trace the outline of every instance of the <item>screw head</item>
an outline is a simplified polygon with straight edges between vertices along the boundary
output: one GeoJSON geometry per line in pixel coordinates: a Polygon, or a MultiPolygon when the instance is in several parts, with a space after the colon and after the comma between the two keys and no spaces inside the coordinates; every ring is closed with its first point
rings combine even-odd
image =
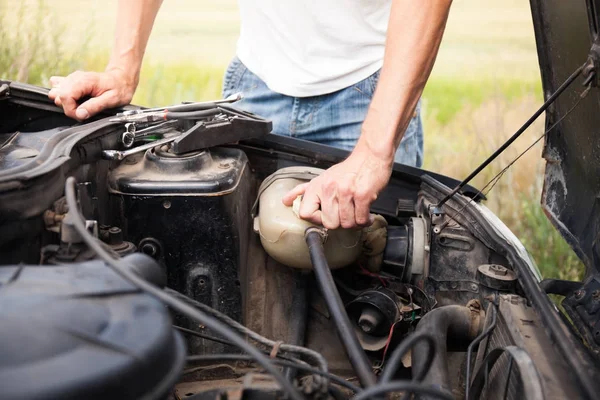
{"type": "Polygon", "coordinates": [[[580,300],[584,297],[586,293],[585,290],[584,290],[581,289],[574,292],[574,297],[576,300],[580,300]]]}

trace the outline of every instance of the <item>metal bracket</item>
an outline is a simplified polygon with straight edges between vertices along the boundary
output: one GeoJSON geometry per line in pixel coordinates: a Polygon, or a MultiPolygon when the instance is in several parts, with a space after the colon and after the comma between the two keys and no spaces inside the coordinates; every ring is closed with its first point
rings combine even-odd
{"type": "Polygon", "coordinates": [[[261,137],[270,133],[272,129],[272,122],[250,114],[240,112],[231,108],[219,107],[219,110],[224,114],[223,118],[210,121],[204,121],[198,122],[192,127],[182,134],[173,142],[172,151],[176,154],[181,154],[226,144],[235,143],[241,140],[246,140],[261,137]]]}

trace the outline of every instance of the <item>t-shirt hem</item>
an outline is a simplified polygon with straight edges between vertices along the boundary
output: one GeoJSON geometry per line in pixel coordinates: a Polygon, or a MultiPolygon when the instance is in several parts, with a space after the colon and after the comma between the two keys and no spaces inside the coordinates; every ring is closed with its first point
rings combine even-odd
{"type": "Polygon", "coordinates": [[[248,70],[258,76],[267,86],[271,90],[277,93],[292,97],[309,97],[330,94],[347,88],[367,78],[379,70],[382,66],[383,60],[376,61],[354,72],[326,82],[318,83],[307,85],[292,85],[282,82],[274,82],[266,77],[261,72],[250,59],[245,56],[242,51],[238,51],[237,56],[241,62],[245,65],[248,70]]]}

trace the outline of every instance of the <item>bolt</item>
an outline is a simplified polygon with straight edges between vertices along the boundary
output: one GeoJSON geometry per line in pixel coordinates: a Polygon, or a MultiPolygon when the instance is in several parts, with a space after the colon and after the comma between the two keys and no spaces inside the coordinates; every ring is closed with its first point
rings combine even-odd
{"type": "Polygon", "coordinates": [[[594,301],[595,299],[595,301],[600,300],[600,290],[596,290],[592,293],[592,297],[594,301]]]}
{"type": "Polygon", "coordinates": [[[473,283],[469,285],[471,286],[470,287],[472,291],[477,292],[478,292],[478,285],[473,283]]]}
{"type": "Polygon", "coordinates": [[[581,290],[581,289],[574,292],[574,297],[576,300],[580,300],[584,297],[586,293],[585,290],[581,290]]]}
{"type": "Polygon", "coordinates": [[[508,274],[508,269],[503,266],[493,264],[495,265],[490,265],[489,269],[492,274],[499,276],[504,276],[508,274]]]}
{"type": "Polygon", "coordinates": [[[166,209],[172,208],[171,207],[171,202],[169,200],[165,200],[163,203],[163,207],[166,209]]]}
{"type": "Polygon", "coordinates": [[[224,169],[226,169],[230,167],[230,164],[225,162],[221,162],[220,164],[219,162],[219,168],[224,169]]]}
{"type": "Polygon", "coordinates": [[[112,227],[108,229],[108,243],[112,245],[117,245],[122,243],[123,241],[123,237],[122,230],[118,227],[112,227]]]}

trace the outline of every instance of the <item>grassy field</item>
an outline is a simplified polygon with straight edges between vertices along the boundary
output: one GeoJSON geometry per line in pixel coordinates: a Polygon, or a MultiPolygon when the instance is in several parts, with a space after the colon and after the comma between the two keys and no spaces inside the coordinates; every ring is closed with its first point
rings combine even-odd
{"type": "MultiPolygon", "coordinates": [[[[538,65],[528,0],[462,0],[454,2],[444,40],[433,72],[424,94],[425,168],[459,178],[465,176],[522,124],[542,100],[538,65]]],[[[112,42],[117,0],[47,0],[0,0],[0,77],[47,85],[50,75],[67,73],[76,69],[102,70],[105,65],[112,42]]],[[[163,5],[151,37],[142,71],[140,86],[134,99],[136,104],[156,106],[191,100],[205,100],[219,97],[222,73],[234,53],[239,24],[236,0],[166,0],[163,5]]],[[[499,215],[523,241],[534,256],[544,275],[569,279],[581,277],[582,265],[547,221],[539,206],[543,165],[539,144],[509,170],[488,197],[487,205],[499,215]]],[[[540,120],[510,149],[474,182],[481,187],[516,155],[542,134],[543,124],[540,120]]]]}

